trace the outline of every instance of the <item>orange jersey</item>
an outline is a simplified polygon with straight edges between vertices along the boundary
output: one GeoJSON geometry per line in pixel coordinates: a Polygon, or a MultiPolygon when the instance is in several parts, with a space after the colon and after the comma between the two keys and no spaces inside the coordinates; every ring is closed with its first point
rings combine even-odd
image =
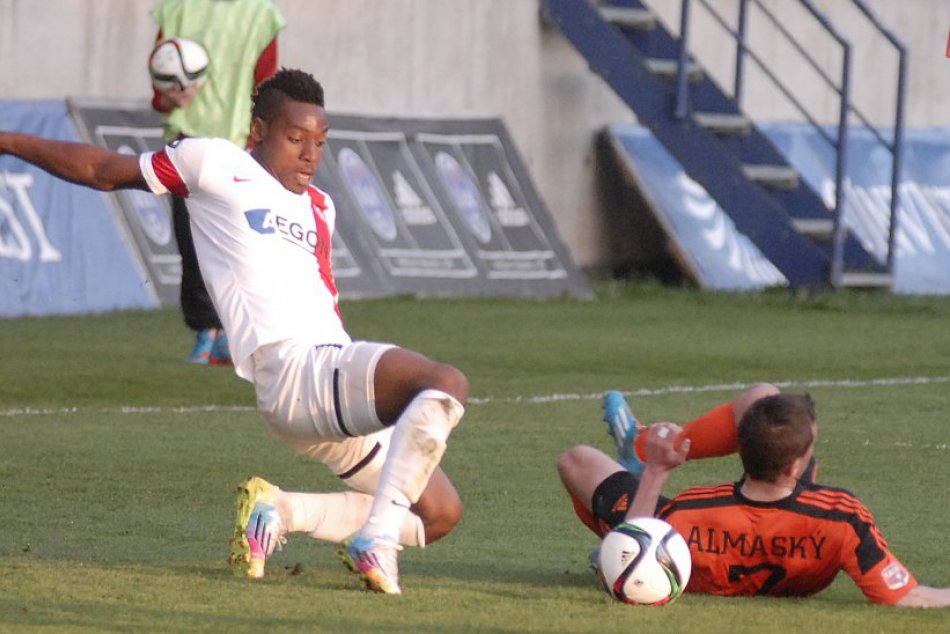
{"type": "Polygon", "coordinates": [[[723,595],[807,596],[825,589],[842,569],[849,575],[871,602],[892,605],[918,584],[901,563],[893,556],[867,508],[851,493],[842,489],[813,485],[799,487],[789,498],[770,503],[752,502],[739,493],[739,482],[715,486],[690,488],[663,506],[658,515],[676,528],[687,541],[692,557],[692,572],[686,591],[723,595]]]}

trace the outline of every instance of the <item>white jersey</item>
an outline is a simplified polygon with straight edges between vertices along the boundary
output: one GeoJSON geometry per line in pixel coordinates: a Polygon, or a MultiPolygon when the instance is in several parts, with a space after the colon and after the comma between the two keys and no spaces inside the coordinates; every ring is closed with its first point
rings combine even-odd
{"type": "Polygon", "coordinates": [[[247,152],[225,140],[192,138],[171,143],[160,152],[143,154],[140,159],[141,170],[151,190],[157,194],[172,193],[187,199],[194,241],[202,275],[229,338],[230,347],[237,375],[254,382],[252,353],[262,345],[293,339],[311,344],[347,344],[352,341],[344,329],[337,304],[338,296],[331,268],[331,239],[335,223],[335,207],[329,196],[312,185],[304,194],[295,194],[284,187],[247,152]]]}

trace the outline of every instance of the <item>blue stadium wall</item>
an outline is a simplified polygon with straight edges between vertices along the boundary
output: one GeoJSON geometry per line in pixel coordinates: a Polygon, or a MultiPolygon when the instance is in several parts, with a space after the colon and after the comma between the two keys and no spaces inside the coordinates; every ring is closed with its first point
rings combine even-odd
{"type": "MultiPolygon", "coordinates": [[[[631,240],[640,240],[636,250],[646,252],[648,243],[666,243],[685,275],[702,288],[717,290],[755,290],[788,284],[783,275],[772,265],[701,186],[686,175],[682,167],[644,126],[635,125],[611,126],[607,133],[621,159],[617,168],[623,179],[633,184],[642,199],[634,214],[653,216],[652,231],[646,236],[637,236],[637,228],[630,229],[631,240]]],[[[950,130],[945,128],[907,129],[904,142],[904,160],[898,205],[893,292],[905,294],[950,294],[950,185],[946,179],[950,169],[950,130]]],[[[869,253],[882,263],[886,260],[890,201],[891,158],[867,129],[853,128],[849,135],[849,150],[853,158],[847,169],[843,222],[869,253]]],[[[825,138],[812,126],[798,123],[764,124],[763,130],[831,209],[835,199],[835,154],[825,138]]],[[[665,254],[648,254],[657,260],[665,254]]]]}

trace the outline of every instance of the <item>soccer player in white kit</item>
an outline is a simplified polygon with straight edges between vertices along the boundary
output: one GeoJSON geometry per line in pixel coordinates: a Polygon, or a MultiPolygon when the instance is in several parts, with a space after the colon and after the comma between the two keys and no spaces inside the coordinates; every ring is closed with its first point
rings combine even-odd
{"type": "Polygon", "coordinates": [[[399,594],[397,555],[403,545],[422,546],[449,533],[459,520],[463,509],[456,490],[439,466],[449,434],[462,417],[468,389],[467,378],[457,369],[393,345],[350,340],[342,322],[329,254],[336,213],[332,199],[310,183],[323,155],[328,129],[322,86],[304,71],[283,69],[257,89],[252,114],[250,153],[221,139],[185,139],[136,158],[95,146],[0,132],[0,153],[12,154],[66,180],[102,190],[137,188],[186,197],[201,270],[230,340],[236,374],[254,384],[259,408],[271,433],[299,452],[321,461],[353,489],[334,493],[289,493],[259,477],[248,478],[239,488],[229,563],[239,575],[263,577],[265,560],[290,532],[305,532],[316,538],[342,543],[340,557],[374,591],[399,594]]]}

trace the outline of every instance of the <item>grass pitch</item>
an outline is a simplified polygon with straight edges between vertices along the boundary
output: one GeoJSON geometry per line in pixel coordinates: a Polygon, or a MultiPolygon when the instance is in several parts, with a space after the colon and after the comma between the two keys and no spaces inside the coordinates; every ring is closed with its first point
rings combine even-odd
{"type": "MultiPolygon", "coordinates": [[[[596,540],[574,517],[553,468],[558,452],[576,443],[611,446],[600,418],[599,397],[607,388],[625,391],[640,419],[684,421],[758,380],[777,382],[790,390],[811,392],[819,405],[821,481],[853,489],[871,508],[895,552],[924,584],[950,586],[946,545],[950,515],[945,493],[950,476],[950,430],[945,417],[950,379],[950,299],[841,294],[808,298],[786,293],[728,295],[602,283],[597,301],[421,300],[402,298],[344,303],[343,312],[354,337],[397,342],[464,369],[472,382],[471,403],[442,463],[466,503],[466,516],[453,534],[423,550],[405,550],[400,560],[403,597],[369,595],[335,559],[333,547],[296,534],[268,564],[268,577],[256,583],[233,577],[224,563],[232,518],[233,489],[248,474],[261,474],[287,489],[336,490],[341,485],[320,465],[299,457],[268,436],[253,407],[252,389],[229,370],[182,364],[190,340],[176,310],[0,321],[0,632],[535,632],[861,632],[945,632],[950,626],[950,610],[902,610],[869,605],[845,575],[814,599],[725,599],[688,595],[666,608],[636,608],[613,603],[597,588],[585,562],[596,540]]],[[[736,459],[691,462],[676,474],[670,488],[737,478],[736,459]]]]}

